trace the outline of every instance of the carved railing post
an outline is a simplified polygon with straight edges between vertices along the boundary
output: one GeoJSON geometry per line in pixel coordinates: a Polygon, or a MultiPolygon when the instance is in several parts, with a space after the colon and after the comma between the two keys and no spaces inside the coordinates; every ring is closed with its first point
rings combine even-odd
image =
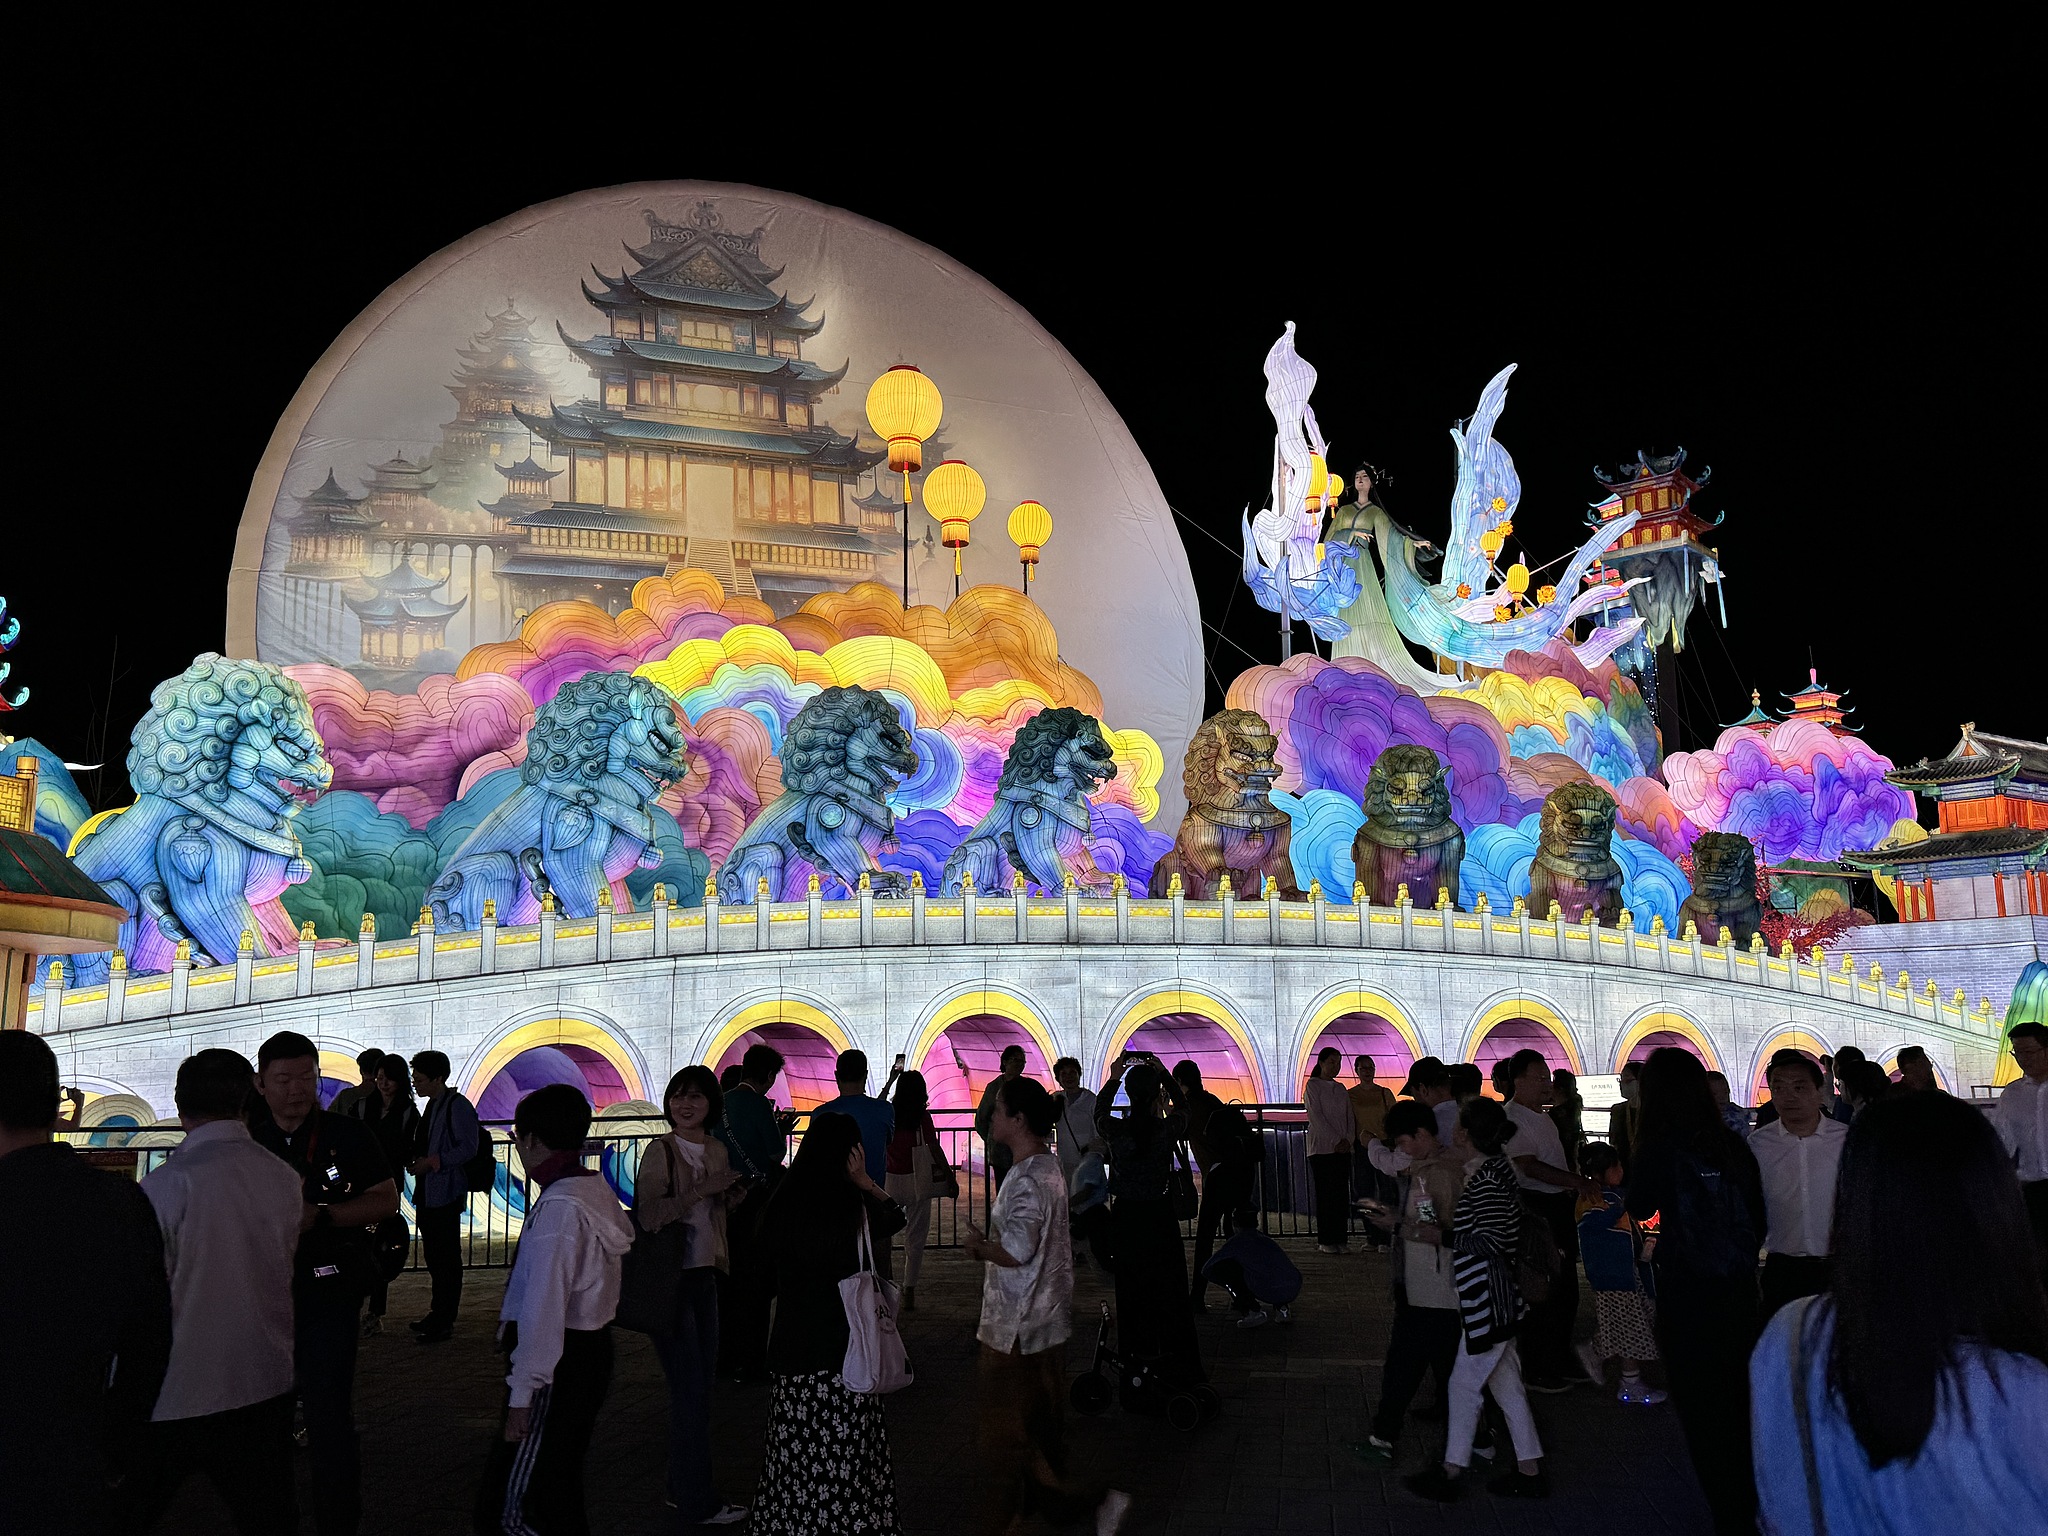
{"type": "Polygon", "coordinates": [[[1070,871],[1063,875],[1062,889],[1065,908],[1066,943],[1077,944],[1080,938],[1079,889],[1075,879],[1070,871]]]}
{"type": "Polygon", "coordinates": [[[253,970],[255,943],[255,936],[252,930],[245,929],[241,934],[237,949],[233,987],[233,1002],[237,1005],[247,1004],[251,1000],[253,989],[253,970]]]}
{"type": "Polygon", "coordinates": [[[671,905],[665,883],[658,882],[655,886],[652,895],[653,928],[652,933],[652,954],[658,957],[666,957],[670,952],[670,923],[671,905]]]}
{"type": "Polygon", "coordinates": [[[1490,909],[1490,900],[1483,890],[1478,895],[1475,902],[1475,911],[1479,921],[1481,954],[1490,955],[1494,953],[1494,935],[1490,909]]]}
{"type": "Polygon", "coordinates": [[[424,906],[420,910],[419,920],[415,930],[417,935],[416,956],[416,979],[423,982],[434,980],[436,953],[436,930],[431,908],[424,906]]]}
{"type": "Polygon", "coordinates": [[[1371,903],[1362,880],[1355,880],[1352,889],[1354,907],[1358,922],[1358,947],[1371,948],[1370,926],[1371,903]]]}
{"type": "Polygon", "coordinates": [[[1530,939],[1531,917],[1524,898],[1516,896],[1510,917],[1518,923],[1519,937],[1519,945],[1518,954],[1525,959],[1530,955],[1530,939]]]}
{"type": "Polygon", "coordinates": [[[1021,871],[1013,871],[1012,892],[1014,915],[1014,943],[1021,945],[1027,942],[1029,913],[1028,906],[1029,892],[1021,871]]]}
{"type": "Polygon", "coordinates": [[[1400,882],[1396,894],[1396,907],[1400,928],[1400,946],[1404,952],[1413,948],[1413,906],[1407,885],[1400,882]]]}
{"type": "Polygon", "coordinates": [[[757,952],[765,952],[772,948],[772,896],[768,880],[763,876],[757,879],[755,893],[755,935],[754,946],[757,952]]]}
{"type": "Polygon", "coordinates": [[[1313,918],[1313,937],[1317,948],[1327,947],[1327,902],[1319,880],[1312,879],[1309,895],[1313,918]]]}
{"type": "Polygon", "coordinates": [[[601,880],[598,894],[594,957],[597,964],[609,963],[612,957],[612,945],[616,912],[612,889],[609,880],[601,880]]]}
{"type": "Polygon", "coordinates": [[[175,1015],[184,1013],[188,1010],[192,952],[189,939],[179,939],[177,943],[172,961],[170,985],[170,1012],[175,1015]]]}
{"type": "Polygon", "coordinates": [[[961,889],[961,943],[970,945],[976,942],[976,918],[977,894],[971,869],[963,870],[961,889]]]}
{"type": "Polygon", "coordinates": [[[920,945],[927,943],[926,894],[921,871],[913,870],[910,877],[910,891],[912,934],[912,943],[920,945]]]}
{"type": "Polygon", "coordinates": [[[1442,950],[1449,954],[1454,948],[1455,926],[1454,915],[1448,887],[1440,886],[1434,909],[1438,917],[1442,950]]]}
{"type": "Polygon", "coordinates": [[[109,1024],[122,1022],[125,1017],[125,1005],[129,979],[125,952],[117,947],[111,954],[108,983],[106,1020],[109,1024]]]}
{"type": "Polygon", "coordinates": [[[1276,876],[1267,875],[1263,892],[1265,900],[1267,923],[1267,936],[1269,945],[1276,947],[1281,943],[1281,923],[1279,890],[1276,876]]]}
{"type": "Polygon", "coordinates": [[[1181,875],[1176,872],[1171,875],[1168,892],[1170,915],[1170,930],[1172,941],[1176,946],[1185,942],[1185,891],[1181,875]]]}
{"type": "Polygon", "coordinates": [[[479,922],[479,973],[483,975],[495,974],[496,970],[496,953],[499,925],[496,903],[494,898],[486,897],[479,922]]]}
{"type": "Polygon", "coordinates": [[[1661,914],[1653,915],[1651,933],[1656,944],[1659,969],[1666,972],[1670,971],[1670,938],[1667,927],[1661,914]]]}
{"type": "Polygon", "coordinates": [[[1567,959],[1566,923],[1561,905],[1558,901],[1552,900],[1549,906],[1547,920],[1552,927],[1555,947],[1555,958],[1561,961],[1567,959]]]}
{"type": "Polygon", "coordinates": [[[43,1001],[43,1033],[55,1033],[61,1029],[66,976],[63,958],[52,959],[45,981],[43,1001]]]}
{"type": "Polygon", "coordinates": [[[864,948],[874,944],[874,893],[869,872],[864,870],[860,875],[856,894],[858,909],[859,942],[864,948]]]}
{"type": "Polygon", "coordinates": [[[1234,944],[1235,895],[1228,872],[1224,871],[1219,877],[1218,894],[1220,903],[1223,945],[1234,944]]]}
{"type": "Polygon", "coordinates": [[[808,949],[822,948],[822,908],[823,902],[820,877],[814,871],[808,878],[806,894],[806,940],[808,949]]]}
{"type": "Polygon", "coordinates": [[[543,894],[539,915],[539,965],[543,968],[550,968],[555,964],[556,940],[559,917],[552,890],[543,894]]]}
{"type": "Polygon", "coordinates": [[[374,917],[366,911],[359,926],[357,949],[357,971],[356,984],[358,988],[368,988],[375,985],[375,957],[376,929],[374,917]]]}
{"type": "Polygon", "coordinates": [[[301,927],[297,942],[297,957],[295,983],[295,995],[303,997],[313,995],[316,936],[313,923],[308,919],[301,927]]]}
{"type": "Polygon", "coordinates": [[[704,952],[708,954],[720,952],[720,901],[716,879],[708,876],[705,882],[702,911],[704,919],[704,952]]]}
{"type": "Polygon", "coordinates": [[[1116,936],[1118,944],[1128,943],[1130,938],[1129,919],[1129,895],[1126,877],[1120,871],[1113,878],[1113,898],[1115,910],[1116,936]]]}

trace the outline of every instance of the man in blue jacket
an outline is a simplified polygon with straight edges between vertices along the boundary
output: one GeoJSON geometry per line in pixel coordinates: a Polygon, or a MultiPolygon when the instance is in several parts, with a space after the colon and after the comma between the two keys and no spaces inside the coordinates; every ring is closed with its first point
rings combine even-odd
{"type": "Polygon", "coordinates": [[[427,1100],[409,1170],[413,1177],[416,1220],[432,1284],[430,1313],[408,1326],[422,1345],[450,1339],[461,1296],[463,1277],[460,1243],[460,1221],[470,1195],[464,1166],[477,1152],[483,1132],[473,1105],[449,1084],[452,1064],[443,1052],[426,1049],[410,1059],[416,1093],[427,1100]]]}

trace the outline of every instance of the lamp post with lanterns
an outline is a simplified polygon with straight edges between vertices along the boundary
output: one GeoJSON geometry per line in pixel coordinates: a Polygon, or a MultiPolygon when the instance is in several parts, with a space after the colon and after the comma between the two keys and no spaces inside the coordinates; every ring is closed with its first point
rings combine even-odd
{"type": "Polygon", "coordinates": [[[927,510],[941,522],[941,544],[955,552],[955,599],[960,595],[961,575],[961,552],[970,542],[970,524],[980,513],[986,501],[986,486],[980,474],[962,460],[945,460],[928,475],[924,487],[927,510]]]}
{"type": "Polygon", "coordinates": [[[1040,558],[1041,548],[1049,539],[1053,530],[1053,520],[1048,510],[1036,500],[1027,500],[1018,504],[1009,515],[1007,527],[1008,535],[1018,549],[1023,572],[1020,588],[1028,598],[1032,578],[1040,558]]]}
{"type": "Polygon", "coordinates": [[[937,386],[913,364],[898,364],[885,371],[868,390],[865,407],[869,425],[887,444],[889,470],[902,472],[904,487],[904,527],[903,604],[908,609],[912,506],[911,474],[922,467],[921,447],[938,429],[944,404],[937,386]]]}

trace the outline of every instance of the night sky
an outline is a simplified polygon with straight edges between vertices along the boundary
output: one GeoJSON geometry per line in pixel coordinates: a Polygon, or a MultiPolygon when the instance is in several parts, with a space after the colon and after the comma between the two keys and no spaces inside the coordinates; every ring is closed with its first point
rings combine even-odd
{"type": "Polygon", "coordinates": [[[1421,536],[1442,539],[1454,469],[1447,431],[1501,365],[1519,363],[1497,436],[1513,453],[1524,487],[1516,541],[1540,564],[1578,541],[1599,466],[1684,444],[1690,471],[1714,470],[1697,506],[1728,513],[1719,532],[1729,624],[1697,609],[1679,683],[1679,739],[1666,748],[1710,745],[1718,726],[1804,682],[1810,657],[1878,749],[1904,762],[1948,750],[1962,721],[2037,739],[2048,733],[2041,642],[2037,251],[1992,159],[1859,164],[1794,156],[1606,169],[1527,155],[1520,165],[1352,166],[1283,197],[1241,158],[1133,139],[1128,155],[1060,148],[953,159],[900,201],[862,156],[808,146],[729,153],[607,152],[540,129],[534,153],[462,154],[444,144],[452,120],[430,113],[434,145],[295,139],[289,126],[182,144],[175,158],[142,142],[117,178],[58,161],[22,173],[11,320],[16,408],[11,478],[18,495],[56,455],[70,470],[12,505],[0,585],[24,632],[9,660],[34,698],[0,727],[111,769],[83,786],[103,805],[130,798],[119,765],[151,684],[222,642],[229,557],[250,474],[301,377],[361,307],[431,252],[521,207],[598,185],[687,177],[750,183],[853,209],[943,249],[1015,297],[1075,355],[1121,412],[1178,512],[1208,626],[1211,697],[1250,662],[1276,660],[1276,625],[1238,580],[1237,519],[1264,494],[1272,442],[1260,361],[1287,319],[1322,378],[1313,403],[1345,476],[1364,457],[1392,471],[1391,511],[1421,536]]]}

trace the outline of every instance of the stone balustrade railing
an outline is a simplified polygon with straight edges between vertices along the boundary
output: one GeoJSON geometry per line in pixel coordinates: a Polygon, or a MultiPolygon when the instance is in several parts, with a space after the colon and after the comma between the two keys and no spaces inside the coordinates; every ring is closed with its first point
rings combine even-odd
{"type": "Polygon", "coordinates": [[[248,933],[234,965],[195,968],[183,944],[169,974],[130,975],[117,952],[107,985],[68,990],[54,965],[42,998],[30,1004],[32,1026],[45,1033],[376,987],[645,960],[916,946],[1260,946],[1352,952],[1363,950],[1570,962],[1657,971],[1861,1006],[1992,1039],[2000,1026],[1985,998],[1972,1009],[1959,989],[1945,1000],[1931,979],[1918,992],[1905,972],[1888,982],[1878,965],[1859,976],[1853,956],[1769,954],[1760,937],[1745,948],[1666,933],[1659,919],[1647,933],[1634,929],[1626,911],[1618,928],[1532,915],[1519,900],[1510,914],[1453,911],[1442,892],[1435,908],[1398,905],[1332,904],[1314,887],[1307,900],[1283,901],[1270,884],[1264,896],[1188,901],[1177,889],[1165,899],[1132,897],[1119,878],[1110,896],[1069,888],[1049,900],[1023,890],[933,898],[916,882],[907,895],[880,895],[863,888],[853,900],[823,900],[814,886],[805,902],[774,902],[763,893],[746,906],[723,905],[708,885],[702,907],[678,908],[659,885],[647,913],[615,913],[606,900],[593,918],[561,918],[548,902],[535,925],[501,926],[488,909],[478,931],[439,933],[425,909],[411,937],[379,942],[368,927],[353,947],[321,947],[305,929],[293,956],[260,958],[248,933]]]}

